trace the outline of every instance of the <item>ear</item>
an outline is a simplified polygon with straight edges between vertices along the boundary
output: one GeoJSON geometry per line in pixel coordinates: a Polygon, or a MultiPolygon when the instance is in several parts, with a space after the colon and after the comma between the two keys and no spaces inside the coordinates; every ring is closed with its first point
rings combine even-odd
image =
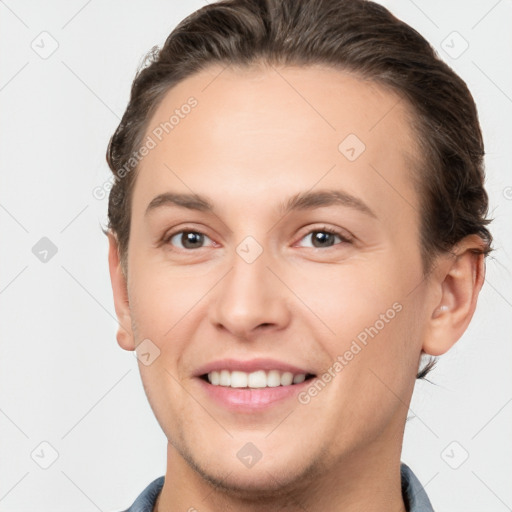
{"type": "Polygon", "coordinates": [[[469,235],[456,245],[449,255],[441,255],[433,273],[431,281],[433,299],[427,312],[429,316],[426,333],[422,347],[424,352],[433,356],[440,355],[448,351],[460,338],[465,331],[474,314],[478,296],[485,278],[485,258],[483,254],[478,254],[474,250],[484,250],[484,241],[478,235],[469,235]]]}
{"type": "Polygon", "coordinates": [[[132,330],[131,314],[130,312],[126,278],[122,272],[117,240],[113,233],[110,230],[107,234],[109,241],[109,254],[108,259],[115,309],[119,324],[117,334],[117,340],[119,345],[126,350],[133,351],[135,348],[134,338],[132,330]]]}

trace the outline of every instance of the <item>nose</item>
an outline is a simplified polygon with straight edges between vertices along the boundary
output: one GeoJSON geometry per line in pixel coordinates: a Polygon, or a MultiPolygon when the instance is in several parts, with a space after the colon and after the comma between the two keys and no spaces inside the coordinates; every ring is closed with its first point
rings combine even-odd
{"type": "Polygon", "coordinates": [[[210,322],[218,329],[224,329],[236,337],[242,339],[250,339],[263,330],[269,331],[284,329],[290,320],[290,313],[287,303],[290,293],[282,280],[278,277],[279,273],[277,266],[265,250],[251,263],[235,252],[232,259],[232,267],[216,286],[216,293],[212,295],[211,305],[209,309],[210,322]]]}

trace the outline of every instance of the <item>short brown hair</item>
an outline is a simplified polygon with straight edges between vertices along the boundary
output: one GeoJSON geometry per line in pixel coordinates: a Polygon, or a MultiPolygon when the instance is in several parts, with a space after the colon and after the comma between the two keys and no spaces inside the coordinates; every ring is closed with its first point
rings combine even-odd
{"type": "MultiPolygon", "coordinates": [[[[137,166],[132,156],[141,145],[149,120],[166,93],[178,83],[211,64],[250,67],[262,62],[272,65],[299,65],[324,64],[356,75],[392,90],[406,99],[414,114],[413,126],[422,155],[414,181],[419,196],[421,220],[420,245],[424,275],[431,271],[436,255],[449,250],[468,234],[478,234],[484,242],[484,256],[491,252],[492,237],[487,228],[488,197],[484,188],[483,141],[474,100],[464,81],[438,57],[431,45],[414,29],[394,16],[383,6],[367,0],[223,0],[203,7],[182,20],[170,34],[161,49],[153,47],[133,81],[129,103],[121,121],[109,142],[106,158],[114,177],[108,205],[108,228],[116,235],[123,272],[127,277],[127,254],[129,238],[132,193],[137,174],[137,166]]],[[[433,366],[432,360],[417,377],[423,378],[433,366]]]]}

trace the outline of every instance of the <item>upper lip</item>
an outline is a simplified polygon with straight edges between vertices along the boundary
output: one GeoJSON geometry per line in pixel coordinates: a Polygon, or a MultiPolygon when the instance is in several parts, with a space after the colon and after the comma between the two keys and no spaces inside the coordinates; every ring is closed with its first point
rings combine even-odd
{"type": "Polygon", "coordinates": [[[194,375],[198,377],[211,372],[224,370],[233,371],[241,371],[249,373],[259,370],[277,370],[283,372],[290,372],[295,375],[300,374],[313,374],[313,372],[308,370],[282,361],[266,358],[257,358],[249,360],[243,360],[229,359],[229,358],[211,362],[200,367],[194,375]]]}

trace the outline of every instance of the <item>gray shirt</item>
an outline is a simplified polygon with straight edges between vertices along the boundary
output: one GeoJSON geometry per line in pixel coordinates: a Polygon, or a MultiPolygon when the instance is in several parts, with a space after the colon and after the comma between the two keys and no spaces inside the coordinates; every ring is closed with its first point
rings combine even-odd
{"type": "MultiPolygon", "coordinates": [[[[405,505],[408,512],[435,512],[423,487],[413,472],[403,461],[400,465],[402,494],[405,505]]],[[[150,483],[138,497],[131,506],[132,507],[122,512],[152,512],[157,498],[164,484],[164,476],[161,476],[150,483]]]]}

